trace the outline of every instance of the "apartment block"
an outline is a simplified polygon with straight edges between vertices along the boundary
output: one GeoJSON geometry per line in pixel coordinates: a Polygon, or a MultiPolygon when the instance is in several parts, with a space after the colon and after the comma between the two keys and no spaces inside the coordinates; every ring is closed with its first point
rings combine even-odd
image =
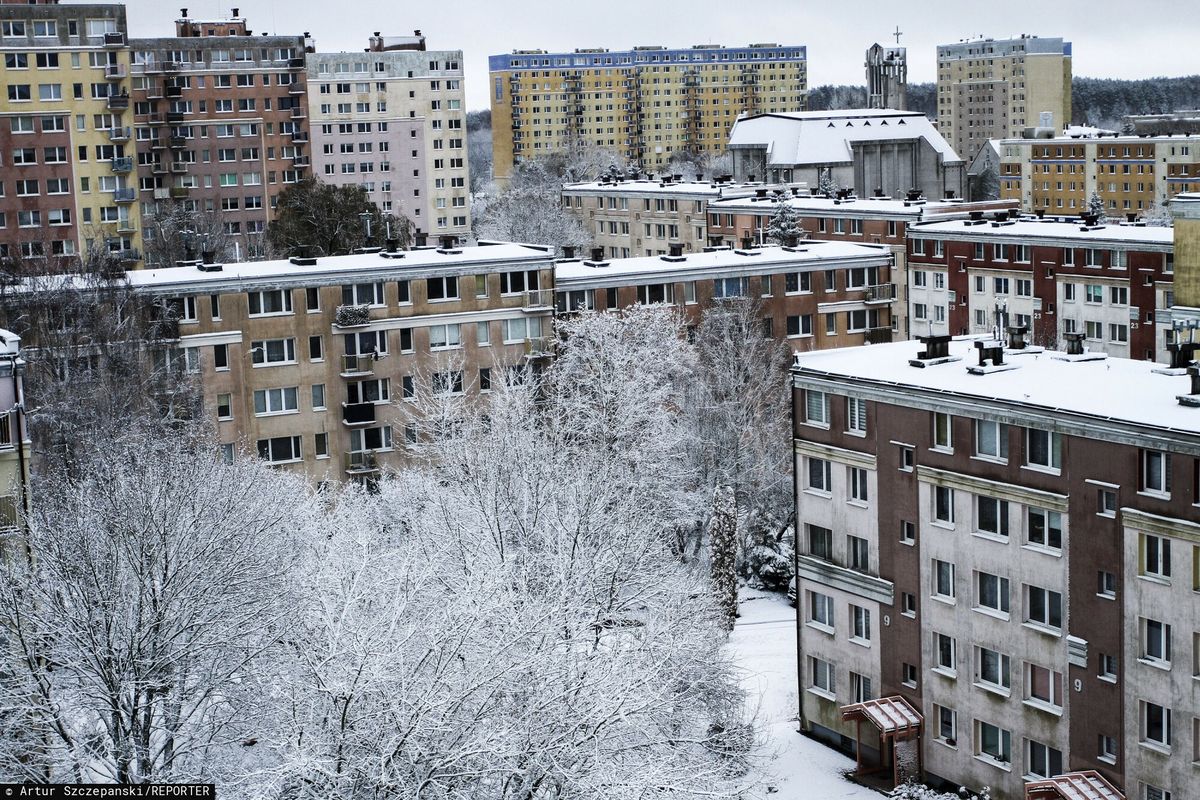
{"type": "Polygon", "coordinates": [[[670,175],[656,179],[618,179],[602,178],[598,181],[563,185],[562,196],[565,209],[576,216],[592,236],[593,243],[603,248],[609,259],[668,254],[671,242],[681,243],[685,252],[699,252],[709,244],[706,222],[708,205],[719,200],[752,196],[757,192],[766,191],[763,184],[735,183],[722,177],[711,181],[687,180],[681,175],[670,175]]]}
{"type": "Polygon", "coordinates": [[[204,413],[210,415],[223,450],[229,455],[244,446],[267,461],[315,480],[367,480],[400,461],[417,433],[405,411],[405,401],[435,393],[473,397],[487,393],[506,369],[527,363],[545,350],[544,337],[551,335],[553,262],[543,249],[521,245],[497,244],[479,247],[444,247],[233,264],[203,263],[129,272],[123,279],[157,317],[156,328],[170,347],[159,355],[160,367],[196,377],[202,390],[204,413]]]}
{"type": "Polygon", "coordinates": [[[1200,543],[1200,372],[1084,351],[1081,337],[1070,337],[1064,353],[1029,345],[1019,327],[1000,338],[933,336],[879,346],[797,354],[793,368],[801,718],[807,732],[857,756],[861,768],[920,775],[943,786],[991,787],[992,798],[1124,798],[1175,800],[1200,794],[1194,763],[1200,742],[1195,658],[1200,642],[1196,598],[1200,543]]]}
{"type": "Polygon", "coordinates": [[[189,17],[185,14],[175,22],[175,36],[132,40],[132,130],[136,148],[137,199],[143,217],[153,216],[178,202],[188,209],[219,214],[238,258],[257,258],[264,250],[266,225],[272,220],[280,191],[305,176],[309,167],[305,56],[313,42],[306,36],[253,35],[244,16],[211,21],[189,17]]]}
{"type": "Polygon", "coordinates": [[[937,46],[937,66],[938,128],[960,156],[970,162],[987,140],[1018,137],[1027,128],[1061,130],[1071,123],[1072,44],[1061,39],[1023,35],[1012,39],[975,39],[937,46]]]}
{"type": "MultiPolygon", "coordinates": [[[[896,200],[885,197],[859,198],[849,194],[831,198],[797,192],[784,200],[795,212],[806,237],[817,240],[886,245],[894,260],[890,283],[866,288],[868,301],[874,303],[890,303],[893,330],[901,339],[926,332],[927,320],[910,318],[907,235],[913,225],[923,220],[966,218],[973,212],[1015,209],[1015,203],[1010,201],[966,203],[931,200],[912,195],[907,199],[896,200]]],[[[765,240],[771,217],[776,211],[779,200],[770,190],[758,189],[751,197],[722,199],[708,204],[708,234],[711,244],[744,245],[765,240]]]]}
{"type": "Polygon", "coordinates": [[[1168,348],[1177,338],[1169,325],[1159,325],[1159,316],[1174,303],[1174,249],[1172,228],[1125,224],[1088,224],[1076,218],[1042,218],[997,212],[987,219],[977,212],[972,219],[919,222],[908,229],[909,301],[916,330],[938,334],[986,334],[1012,325],[1026,328],[1034,345],[1058,348],[1068,334],[1080,334],[1088,350],[1118,357],[1162,362],[1169,360],[1168,348]],[[927,331],[919,320],[929,320],[927,331]]]}
{"type": "Polygon", "coordinates": [[[132,267],[140,258],[141,242],[138,210],[132,189],[133,147],[129,134],[130,58],[124,5],[112,4],[5,3],[0,3],[0,52],[4,53],[0,102],[0,151],[5,179],[0,184],[0,257],[24,261],[52,272],[72,268],[80,255],[92,252],[112,252],[132,267]]]}
{"type": "Polygon", "coordinates": [[[728,145],[733,158],[734,177],[739,180],[762,180],[787,183],[802,182],[814,188],[822,187],[826,179],[860,194],[881,194],[891,197],[903,197],[912,190],[936,198],[966,196],[966,163],[922,113],[885,109],[860,109],[751,115],[737,121],[731,131],[728,145]]]}
{"type": "Polygon", "coordinates": [[[315,53],[308,56],[309,107],[314,173],[329,184],[362,186],[383,212],[404,215],[421,231],[467,237],[470,233],[462,51],[426,51],[425,38],[418,30],[413,36],[372,36],[367,52],[315,53]]]}
{"type": "Polygon", "coordinates": [[[660,171],[676,153],[723,152],[733,123],[742,114],[800,111],[807,105],[807,48],[798,45],[754,44],[744,48],[702,44],[686,49],[671,49],[661,46],[636,47],[631,50],[584,49],[557,53],[526,49],[489,57],[494,169],[496,177],[504,180],[518,161],[585,147],[609,148],[642,170],[660,171]]]}
{"type": "Polygon", "coordinates": [[[864,295],[868,287],[890,282],[891,257],[885,248],[863,244],[805,241],[793,246],[774,246],[742,249],[710,248],[704,252],[684,254],[682,244],[673,244],[666,255],[605,260],[601,248],[595,248],[590,259],[561,259],[555,266],[555,302],[558,313],[618,310],[634,304],[663,303],[680,307],[688,325],[697,325],[704,310],[724,299],[751,298],[759,304],[766,335],[785,341],[796,351],[855,345],[892,340],[889,303],[876,304],[864,295]]]}
{"type": "Polygon", "coordinates": [[[20,337],[9,331],[0,329],[0,555],[6,549],[7,539],[19,530],[21,516],[28,508],[30,449],[31,445],[25,420],[25,401],[23,383],[25,364],[21,352],[20,337]]]}
{"type": "Polygon", "coordinates": [[[1139,217],[1154,206],[1165,207],[1178,193],[1200,191],[1200,134],[1151,136],[1079,135],[1053,138],[1009,139],[1000,142],[1000,197],[1019,200],[1024,210],[1058,214],[1086,212],[1093,193],[1101,197],[1107,215],[1118,218],[1139,217]]]}

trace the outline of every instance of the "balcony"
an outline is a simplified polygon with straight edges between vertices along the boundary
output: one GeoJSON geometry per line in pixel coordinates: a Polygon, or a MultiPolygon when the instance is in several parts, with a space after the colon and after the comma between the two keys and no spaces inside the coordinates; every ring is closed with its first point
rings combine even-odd
{"type": "Polygon", "coordinates": [[[116,157],[111,160],[111,168],[114,173],[129,173],[133,168],[133,157],[116,157]]]}
{"type": "Polygon", "coordinates": [[[175,340],[179,338],[179,321],[174,319],[162,318],[162,319],[151,319],[148,333],[151,338],[161,340],[175,340]]]}
{"type": "Polygon", "coordinates": [[[335,312],[335,325],[339,328],[353,328],[366,326],[370,323],[369,311],[370,305],[338,305],[335,312]]]}
{"type": "Polygon", "coordinates": [[[292,164],[297,167],[302,167],[309,166],[310,162],[308,155],[298,155],[291,156],[292,164]]]}
{"type": "Polygon", "coordinates": [[[152,173],[156,175],[166,175],[168,171],[167,166],[164,162],[156,160],[157,161],[152,162],[151,167],[152,173]]]}
{"type": "Polygon", "coordinates": [[[895,284],[888,284],[872,285],[865,287],[866,294],[865,303],[889,303],[895,299],[895,284]]]}
{"type": "Polygon", "coordinates": [[[186,147],[186,139],[184,136],[176,135],[171,135],[168,139],[168,146],[174,149],[186,147]]]}
{"type": "Polygon", "coordinates": [[[552,310],[554,301],[552,290],[530,290],[523,293],[522,309],[528,311],[533,311],[552,310]]]}
{"type": "Polygon", "coordinates": [[[156,136],[144,141],[149,144],[150,150],[161,150],[165,148],[165,137],[160,137],[156,136]]]}
{"type": "Polygon", "coordinates": [[[187,198],[191,187],[183,186],[175,186],[170,188],[170,197],[174,199],[182,199],[187,198]]]}
{"type": "Polygon", "coordinates": [[[340,375],[344,378],[353,378],[373,375],[373,369],[375,360],[373,356],[369,355],[345,355],[342,359],[341,371],[340,375]]]}
{"type": "Polygon", "coordinates": [[[376,422],[376,405],[370,401],[361,403],[342,403],[343,412],[342,417],[343,424],[350,427],[372,424],[376,422]]]}
{"type": "Polygon", "coordinates": [[[126,93],[119,95],[110,95],[107,99],[107,108],[110,110],[126,110],[129,106],[129,97],[126,93]]]}
{"type": "Polygon", "coordinates": [[[306,112],[304,108],[300,106],[296,106],[291,109],[290,115],[292,119],[297,120],[306,118],[306,112]]]}
{"type": "Polygon", "coordinates": [[[177,124],[185,122],[185,116],[183,112],[169,111],[165,115],[166,122],[170,124],[177,124]]]}
{"type": "Polygon", "coordinates": [[[110,141],[116,143],[122,143],[128,141],[130,138],[131,132],[129,127],[115,127],[108,130],[108,136],[110,141]]]}
{"type": "Polygon", "coordinates": [[[180,70],[180,66],[179,62],[171,61],[162,61],[161,68],[164,73],[178,73],[180,70]]]}
{"type": "Polygon", "coordinates": [[[145,86],[145,90],[147,99],[155,100],[163,98],[164,94],[161,85],[155,82],[151,82],[145,86]]]}
{"type": "Polygon", "coordinates": [[[153,198],[156,200],[167,200],[171,198],[171,190],[165,187],[161,187],[153,189],[153,198]]]}
{"type": "Polygon", "coordinates": [[[119,218],[116,224],[118,233],[127,234],[132,234],[136,232],[136,227],[133,221],[127,218],[119,218]]]}
{"type": "Polygon", "coordinates": [[[377,455],[371,451],[364,452],[348,452],[345,456],[345,471],[351,475],[359,475],[379,472],[377,455]]]}
{"type": "Polygon", "coordinates": [[[114,191],[114,201],[118,203],[133,203],[136,199],[136,190],[132,188],[119,188],[114,191]]]}
{"type": "Polygon", "coordinates": [[[120,32],[108,32],[103,34],[103,46],[106,48],[121,48],[125,46],[126,42],[126,37],[124,33],[120,32]]]}
{"type": "Polygon", "coordinates": [[[160,126],[165,123],[165,119],[163,115],[158,113],[150,113],[147,120],[149,125],[154,126],[160,126]]]}
{"type": "Polygon", "coordinates": [[[305,86],[298,82],[294,82],[289,85],[288,93],[291,95],[296,96],[305,94],[305,86]]]}
{"type": "Polygon", "coordinates": [[[302,57],[298,57],[296,58],[292,58],[288,60],[288,69],[303,69],[305,66],[305,59],[302,57]]]}
{"type": "Polygon", "coordinates": [[[296,143],[304,143],[309,141],[309,137],[308,132],[301,129],[294,129],[291,134],[292,141],[296,143]]]}
{"type": "Polygon", "coordinates": [[[171,163],[170,168],[170,172],[174,174],[187,174],[189,166],[187,162],[176,161],[171,163]]]}
{"type": "Polygon", "coordinates": [[[874,327],[866,330],[864,335],[866,343],[874,344],[891,343],[894,331],[889,327],[874,327]]]}
{"type": "Polygon", "coordinates": [[[176,99],[181,97],[183,89],[181,87],[173,85],[169,85],[165,87],[164,91],[166,98],[176,99]]]}
{"type": "Polygon", "coordinates": [[[105,78],[108,80],[122,80],[126,78],[128,74],[125,66],[119,64],[115,65],[111,64],[105,67],[105,78]]]}
{"type": "Polygon", "coordinates": [[[536,359],[551,356],[554,338],[549,336],[524,339],[524,354],[527,359],[536,359]]]}

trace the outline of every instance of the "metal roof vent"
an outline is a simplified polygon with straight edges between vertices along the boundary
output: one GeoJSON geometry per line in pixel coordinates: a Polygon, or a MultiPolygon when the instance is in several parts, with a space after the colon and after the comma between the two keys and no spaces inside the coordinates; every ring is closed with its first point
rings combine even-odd
{"type": "Polygon", "coordinates": [[[952,337],[948,335],[929,335],[917,338],[926,348],[917,353],[917,358],[909,361],[910,366],[923,368],[961,360],[961,357],[950,355],[949,347],[952,337]]]}

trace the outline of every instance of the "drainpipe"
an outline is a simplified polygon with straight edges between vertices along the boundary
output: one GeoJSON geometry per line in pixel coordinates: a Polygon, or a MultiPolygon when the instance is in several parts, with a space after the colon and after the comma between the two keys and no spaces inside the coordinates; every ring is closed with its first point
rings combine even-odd
{"type": "Polygon", "coordinates": [[[805,711],[804,666],[804,659],[802,643],[802,625],[803,601],[799,583],[798,560],[800,547],[799,524],[798,512],[799,508],[799,471],[795,466],[796,392],[794,383],[789,370],[790,396],[790,412],[791,422],[790,437],[793,441],[793,451],[789,455],[793,469],[793,485],[792,489],[793,507],[793,571],[796,584],[796,641],[797,663],[798,707],[800,728],[801,732],[807,729],[807,723],[805,711]]]}

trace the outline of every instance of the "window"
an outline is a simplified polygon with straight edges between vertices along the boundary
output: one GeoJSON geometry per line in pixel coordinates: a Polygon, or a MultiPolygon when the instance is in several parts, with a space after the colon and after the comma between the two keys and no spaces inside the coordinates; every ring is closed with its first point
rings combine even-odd
{"type": "Polygon", "coordinates": [[[785,273],[785,294],[791,294],[807,293],[811,292],[811,273],[785,273]]]}
{"type": "Polygon", "coordinates": [[[901,521],[901,525],[900,542],[907,544],[915,544],[916,538],[916,525],[911,521],[901,521]]]}
{"type": "Polygon", "coordinates": [[[358,429],[351,429],[350,434],[350,452],[358,453],[382,450],[390,450],[392,446],[392,428],[384,426],[358,429]]]}
{"type": "Polygon", "coordinates": [[[325,384],[313,384],[311,387],[311,404],[314,411],[324,410],[326,407],[325,388],[325,384]]]}
{"type": "MultiPolygon", "coordinates": [[[[534,291],[539,289],[539,273],[535,270],[516,271],[501,273],[500,277],[501,295],[507,295],[517,294],[527,291],[534,291]]],[[[486,296],[486,287],[480,295],[477,291],[477,296],[486,296]]]]}
{"type": "Polygon", "coordinates": [[[309,336],[309,360],[315,362],[322,361],[324,357],[323,350],[323,338],[319,335],[309,336]]]}
{"type": "Polygon", "coordinates": [[[296,363],[295,338],[286,338],[284,339],[262,340],[252,342],[251,351],[254,365],[265,365],[287,363],[296,363]]]}
{"type": "Polygon", "coordinates": [[[1000,460],[1008,459],[1008,426],[1002,423],[988,420],[975,420],[976,438],[976,456],[1000,460]]]}
{"type": "Polygon", "coordinates": [[[289,436],[257,440],[257,449],[260,458],[271,463],[286,463],[302,460],[301,436],[289,436]]]}
{"type": "Polygon", "coordinates": [[[805,390],[805,421],[810,424],[828,427],[830,423],[829,404],[827,395],[823,392],[812,390],[805,390]]]}
{"type": "Polygon", "coordinates": [[[826,493],[832,492],[831,471],[831,464],[828,460],[812,457],[808,457],[808,489],[826,493]]]}
{"type": "Polygon", "coordinates": [[[951,600],[955,599],[955,587],[954,583],[955,567],[954,563],[935,559],[932,565],[932,576],[933,580],[932,593],[934,597],[951,600]]]}
{"type": "Polygon", "coordinates": [[[809,555],[829,561],[833,561],[833,533],[831,529],[808,524],[809,555]]]}
{"type": "Polygon", "coordinates": [[[1002,766],[1007,767],[1011,762],[1011,733],[997,726],[981,721],[976,722],[976,755],[989,758],[1002,766]]]}
{"type": "Polygon", "coordinates": [[[1097,514],[1112,517],[1116,515],[1117,499],[1117,495],[1115,491],[1107,489],[1097,489],[1097,514]]]}
{"type": "Polygon", "coordinates": [[[277,289],[273,290],[252,291],[248,293],[249,303],[249,316],[262,316],[274,314],[292,314],[292,299],[290,290],[277,289]]]}
{"type": "Polygon", "coordinates": [[[901,592],[901,613],[910,617],[916,617],[917,601],[915,593],[901,592]]]}
{"type": "Polygon", "coordinates": [[[347,385],[347,396],[348,402],[353,404],[364,403],[387,403],[390,398],[390,380],[385,378],[353,382],[347,385]]]}
{"type": "Polygon", "coordinates": [[[1117,579],[1115,573],[1103,570],[1098,572],[1098,581],[1097,594],[1108,599],[1115,599],[1117,588],[1117,579]]]}
{"type": "Polygon", "coordinates": [[[865,434],[867,429],[867,416],[866,401],[860,398],[848,397],[846,401],[847,403],[847,431],[860,434],[865,434]]]}
{"type": "Polygon", "coordinates": [[[810,313],[803,315],[789,315],[786,317],[787,335],[790,338],[813,335],[813,317],[810,313]]]}
{"type": "Polygon", "coordinates": [[[809,598],[809,623],[828,629],[829,632],[833,632],[835,626],[834,615],[834,602],[832,597],[815,592],[808,592],[809,598]]]}
{"type": "Polygon", "coordinates": [[[977,572],[977,607],[1007,616],[1010,609],[1009,590],[1010,586],[1009,579],[988,573],[977,572]]]}
{"type": "Polygon", "coordinates": [[[476,342],[478,346],[486,346],[490,345],[490,324],[485,321],[476,322],[476,342]]]}
{"type": "Polygon", "coordinates": [[[1141,618],[1141,659],[1169,667],[1171,659],[1171,626],[1160,621],[1146,618],[1141,618]]]}
{"type": "Polygon", "coordinates": [[[219,344],[214,346],[214,367],[215,371],[226,371],[229,369],[228,354],[228,344],[219,344]]]}
{"type": "Polygon", "coordinates": [[[984,647],[976,647],[976,672],[975,679],[977,683],[983,684],[987,687],[1000,690],[1007,693],[1011,686],[1010,669],[1010,656],[984,647]]]}
{"type": "Polygon", "coordinates": [[[535,339],[541,336],[541,319],[536,317],[503,319],[503,338],[505,343],[523,342],[528,339],[535,339]]]}
{"type": "Polygon", "coordinates": [[[957,743],[957,711],[944,706],[934,705],[935,739],[953,748],[957,743]]]}
{"type": "Polygon", "coordinates": [[[935,669],[953,676],[956,672],[956,643],[955,639],[947,635],[935,632],[933,636],[934,656],[935,669]]]}
{"type": "Polygon", "coordinates": [[[461,371],[435,372],[432,377],[432,388],[434,393],[443,395],[448,394],[462,394],[464,390],[463,375],[461,371]]]}
{"type": "Polygon", "coordinates": [[[934,511],[934,519],[940,522],[954,524],[954,491],[952,488],[940,486],[933,487],[934,511]]]}
{"type": "Polygon", "coordinates": [[[1043,627],[1060,630],[1062,623],[1062,597],[1060,593],[1039,587],[1026,585],[1026,615],[1025,622],[1043,627]]]}
{"type": "Polygon", "coordinates": [[[934,449],[945,450],[953,450],[951,416],[948,414],[935,412],[933,416],[933,445],[934,449]]]}
{"type": "Polygon", "coordinates": [[[1171,543],[1169,539],[1155,535],[1142,533],[1139,537],[1139,575],[1166,580],[1171,578],[1171,543]]]}
{"type": "Polygon", "coordinates": [[[259,416],[272,414],[293,413],[298,411],[298,387],[293,387],[256,390],[254,394],[254,402],[255,414],[259,416]]]}
{"type": "Polygon", "coordinates": [[[1111,682],[1116,682],[1118,673],[1118,661],[1115,655],[1100,653],[1098,656],[1098,677],[1111,682]]]}
{"type": "Polygon", "coordinates": [[[918,671],[916,665],[906,662],[902,662],[902,683],[911,688],[916,688],[918,681],[918,671]]]}
{"type": "Polygon", "coordinates": [[[1118,756],[1118,749],[1117,738],[1101,734],[1098,738],[1098,759],[1111,764],[1115,764],[1118,756]]]}
{"type": "Polygon", "coordinates": [[[915,463],[915,452],[912,447],[902,446],[899,449],[899,470],[910,472],[914,469],[915,463]]]}
{"type": "Polygon", "coordinates": [[[1027,543],[1034,546],[1055,550],[1062,550],[1062,525],[1060,512],[1030,507],[1028,511],[1028,534],[1027,543]]]}
{"type": "Polygon", "coordinates": [[[835,697],[835,674],[833,665],[826,661],[813,657],[809,657],[810,687],[820,693],[835,697]]]}
{"type": "Polygon", "coordinates": [[[852,703],[861,703],[873,699],[872,691],[871,678],[852,671],[850,672],[851,700],[852,703]]]}
{"type": "Polygon", "coordinates": [[[459,298],[458,285],[458,279],[454,276],[445,276],[426,279],[427,289],[427,296],[430,301],[455,300],[459,298]]]}
{"type": "Polygon", "coordinates": [[[1026,443],[1026,465],[1055,470],[1061,469],[1061,436],[1057,433],[1032,428],[1027,430],[1026,443]]]}
{"type": "Polygon", "coordinates": [[[866,469],[854,467],[848,467],[847,470],[850,489],[850,500],[865,503],[868,501],[868,474],[866,469]]]}
{"type": "Polygon", "coordinates": [[[383,282],[367,283],[347,285],[342,285],[342,304],[347,305],[367,305],[380,306],[384,305],[383,282]]]}
{"type": "Polygon", "coordinates": [[[225,420],[232,419],[232,396],[228,393],[217,394],[217,414],[218,420],[225,420]]]}
{"type": "Polygon", "coordinates": [[[1006,538],[1009,534],[1009,510],[1007,501],[985,496],[978,496],[976,502],[976,531],[1006,538]]]}
{"type": "Polygon", "coordinates": [[[329,458],[328,445],[328,433],[316,433],[314,436],[314,452],[317,459],[329,458]]]}
{"type": "Polygon", "coordinates": [[[1027,662],[1025,673],[1025,699],[1029,701],[1056,709],[1062,708],[1062,673],[1027,662]]]}
{"type": "Polygon", "coordinates": [[[1142,491],[1162,495],[1170,495],[1170,455],[1164,452],[1153,450],[1142,450],[1142,491]]]}
{"type": "Polygon", "coordinates": [[[851,535],[847,535],[847,548],[850,568],[857,571],[866,573],[870,571],[869,543],[866,538],[851,535]]]}
{"type": "Polygon", "coordinates": [[[1141,742],[1166,748],[1170,748],[1172,741],[1172,710],[1151,702],[1142,700],[1140,704],[1141,716],[1141,742]]]}
{"type": "Polygon", "coordinates": [[[430,350],[437,350],[454,349],[460,347],[460,324],[449,324],[447,325],[432,325],[429,329],[430,350]]]}
{"type": "Polygon", "coordinates": [[[1062,751],[1033,740],[1027,740],[1026,757],[1027,775],[1045,778],[1056,776],[1062,774],[1063,762],[1062,751]]]}

